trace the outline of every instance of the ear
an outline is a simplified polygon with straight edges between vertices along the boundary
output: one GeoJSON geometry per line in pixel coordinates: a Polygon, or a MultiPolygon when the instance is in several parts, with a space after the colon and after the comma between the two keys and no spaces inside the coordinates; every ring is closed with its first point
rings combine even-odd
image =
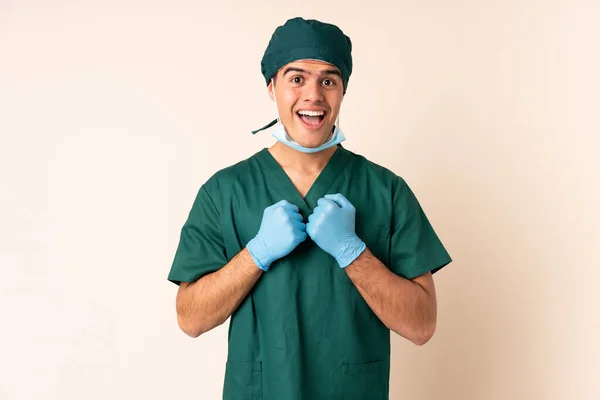
{"type": "Polygon", "coordinates": [[[270,81],[267,87],[269,96],[270,96],[271,100],[275,101],[274,100],[273,88],[272,81],[270,81]]]}

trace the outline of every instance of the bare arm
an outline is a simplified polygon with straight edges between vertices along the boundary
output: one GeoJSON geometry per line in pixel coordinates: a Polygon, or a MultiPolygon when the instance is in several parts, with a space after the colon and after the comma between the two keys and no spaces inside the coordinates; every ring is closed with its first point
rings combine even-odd
{"type": "Polygon", "coordinates": [[[435,288],[432,276],[430,272],[410,280],[405,279],[393,273],[370,252],[367,248],[357,259],[344,269],[362,296],[373,311],[388,328],[417,345],[423,345],[432,337],[435,331],[437,314],[437,306],[435,288]]]}
{"type": "Polygon", "coordinates": [[[248,294],[263,273],[261,269],[257,267],[248,251],[244,249],[223,267],[217,271],[207,275],[192,283],[181,282],[177,295],[176,304],[178,323],[181,329],[189,336],[196,337],[224,323],[248,294]]]}

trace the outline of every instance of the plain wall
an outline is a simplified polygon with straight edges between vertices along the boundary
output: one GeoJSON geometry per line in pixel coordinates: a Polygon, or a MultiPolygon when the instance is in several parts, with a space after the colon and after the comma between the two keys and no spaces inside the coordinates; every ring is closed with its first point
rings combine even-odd
{"type": "Polygon", "coordinates": [[[347,135],[346,147],[398,173],[412,187],[454,262],[435,276],[439,308],[438,331],[428,344],[418,348],[399,336],[393,335],[391,398],[429,400],[600,399],[600,264],[599,77],[600,4],[596,1],[444,1],[440,0],[292,2],[117,1],[0,1],[0,399],[220,399],[226,358],[227,324],[192,340],[178,329],[175,311],[176,286],[166,280],[185,219],[200,185],[215,172],[273,144],[269,130],[255,136],[249,133],[272,119],[275,110],[260,72],[260,59],[274,29],[294,15],[338,24],[353,40],[354,69],[341,113],[341,125],[347,135]]]}

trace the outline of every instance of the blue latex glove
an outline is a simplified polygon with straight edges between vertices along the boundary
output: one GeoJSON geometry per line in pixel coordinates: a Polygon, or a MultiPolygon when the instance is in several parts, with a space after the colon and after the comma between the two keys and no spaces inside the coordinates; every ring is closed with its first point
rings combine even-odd
{"type": "Polygon", "coordinates": [[[307,238],[306,227],[302,220],[298,207],[284,200],[279,202],[266,208],[264,211],[261,225],[257,234],[253,239],[248,242],[246,247],[259,268],[267,272],[272,262],[289,254],[296,246],[307,238]]]}
{"type": "Polygon", "coordinates": [[[344,268],[354,261],[366,248],[365,243],[355,234],[355,220],[356,208],[341,194],[327,195],[317,201],[318,205],[308,219],[308,223],[306,226],[306,232],[319,247],[334,257],[341,268],[344,268]]]}

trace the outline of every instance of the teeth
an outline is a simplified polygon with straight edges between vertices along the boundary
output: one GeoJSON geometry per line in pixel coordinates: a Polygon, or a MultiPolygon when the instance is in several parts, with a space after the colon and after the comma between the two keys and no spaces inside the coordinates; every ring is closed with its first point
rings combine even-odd
{"type": "Polygon", "coordinates": [[[298,112],[298,114],[302,115],[311,116],[322,116],[324,115],[324,111],[314,111],[303,110],[298,112]]]}

